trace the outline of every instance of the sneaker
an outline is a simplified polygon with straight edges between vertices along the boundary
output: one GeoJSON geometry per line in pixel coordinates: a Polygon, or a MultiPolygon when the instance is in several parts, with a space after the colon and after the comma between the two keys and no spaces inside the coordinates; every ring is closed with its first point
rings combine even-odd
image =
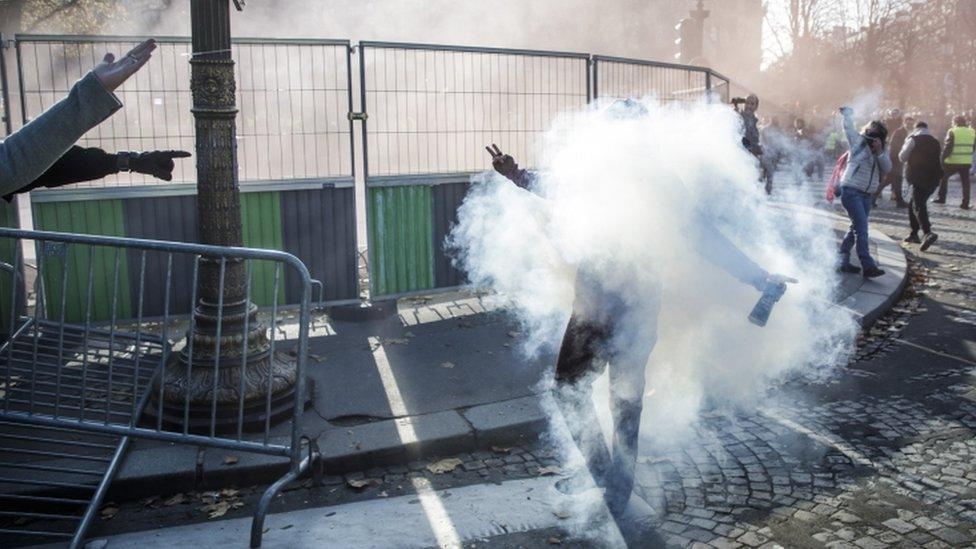
{"type": "Polygon", "coordinates": [[[960,208],[964,210],[968,210],[970,209],[970,205],[966,204],[962,205],[960,205],[960,208]]]}
{"type": "Polygon", "coordinates": [[[874,278],[879,277],[885,274],[885,271],[877,267],[873,267],[875,268],[865,269],[862,275],[865,279],[870,279],[874,278]]]}
{"type": "Polygon", "coordinates": [[[857,274],[861,272],[861,268],[850,264],[845,264],[837,267],[837,272],[842,273],[857,274]]]}
{"type": "Polygon", "coordinates": [[[917,244],[921,243],[921,241],[916,233],[913,233],[903,239],[902,241],[903,243],[912,244],[917,244]]]}
{"type": "Polygon", "coordinates": [[[945,199],[936,199],[932,201],[932,203],[937,204],[945,204],[945,199]]]}
{"type": "Polygon", "coordinates": [[[924,238],[919,249],[920,251],[924,251],[931,247],[932,244],[935,243],[939,236],[935,233],[927,233],[924,238]]]}
{"type": "Polygon", "coordinates": [[[598,487],[590,475],[583,470],[570,472],[568,475],[558,480],[553,484],[556,491],[563,495],[570,496],[578,495],[598,487]]]}

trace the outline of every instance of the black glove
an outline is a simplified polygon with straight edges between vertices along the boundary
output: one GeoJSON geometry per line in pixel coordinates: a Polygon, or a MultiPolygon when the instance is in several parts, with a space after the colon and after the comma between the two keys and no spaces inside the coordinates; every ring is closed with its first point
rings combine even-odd
{"type": "Polygon", "coordinates": [[[190,152],[173,150],[166,151],[151,151],[139,153],[119,153],[122,154],[129,154],[129,170],[133,172],[149,175],[165,181],[172,181],[172,172],[175,166],[174,158],[186,158],[191,156],[190,152]]]}
{"type": "Polygon", "coordinates": [[[509,179],[515,181],[519,176],[520,170],[517,163],[511,155],[503,153],[494,143],[492,146],[486,148],[492,157],[492,165],[495,171],[509,179]]]}

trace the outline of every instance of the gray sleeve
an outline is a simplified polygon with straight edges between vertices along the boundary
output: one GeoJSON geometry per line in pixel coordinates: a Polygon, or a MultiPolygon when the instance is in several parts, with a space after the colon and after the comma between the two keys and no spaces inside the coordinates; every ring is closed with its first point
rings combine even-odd
{"type": "Polygon", "coordinates": [[[902,148],[898,155],[899,160],[904,163],[907,162],[915,145],[915,140],[911,137],[906,139],[902,148]]]}
{"type": "Polygon", "coordinates": [[[69,148],[89,130],[105,120],[123,106],[114,94],[105,89],[94,73],[90,72],[73,86],[68,96],[52,106],[43,113],[0,143],[0,195],[12,193],[30,184],[61,157],[69,148]]]}
{"type": "Polygon", "coordinates": [[[724,236],[721,232],[702,212],[698,211],[689,227],[698,254],[723,270],[739,281],[762,291],[769,274],[724,236]]]}
{"type": "Polygon", "coordinates": [[[880,154],[876,156],[877,161],[880,168],[883,173],[889,173],[892,168],[892,162],[890,156],[886,150],[880,154]]]}
{"type": "Polygon", "coordinates": [[[860,134],[856,130],[854,127],[853,118],[851,115],[844,115],[843,126],[847,140],[848,140],[849,148],[853,151],[861,140],[860,134]]]}

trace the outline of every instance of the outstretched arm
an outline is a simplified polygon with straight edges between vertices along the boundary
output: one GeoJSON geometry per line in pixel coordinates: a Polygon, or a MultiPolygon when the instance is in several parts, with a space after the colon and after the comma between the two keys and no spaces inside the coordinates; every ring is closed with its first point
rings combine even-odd
{"type": "MultiPolygon", "coordinates": [[[[24,193],[40,187],[56,187],[99,179],[123,171],[129,171],[149,175],[165,181],[171,181],[176,158],[185,158],[191,156],[189,152],[181,151],[153,151],[138,153],[130,152],[108,153],[98,148],[85,148],[73,146],[40,176],[28,186],[18,189],[16,193],[24,193]]],[[[14,193],[3,195],[4,200],[10,201],[14,193]]]]}
{"type": "Polygon", "coordinates": [[[696,250],[700,255],[722,269],[741,282],[763,291],[770,274],[750,259],[736,246],[723,235],[701,212],[697,212],[694,221],[691,225],[693,242],[696,250]]]}
{"type": "Polygon", "coordinates": [[[498,146],[494,144],[485,147],[491,156],[493,168],[500,174],[504,176],[521,188],[526,189],[535,181],[536,175],[533,171],[520,168],[512,156],[502,152],[498,146]]]}

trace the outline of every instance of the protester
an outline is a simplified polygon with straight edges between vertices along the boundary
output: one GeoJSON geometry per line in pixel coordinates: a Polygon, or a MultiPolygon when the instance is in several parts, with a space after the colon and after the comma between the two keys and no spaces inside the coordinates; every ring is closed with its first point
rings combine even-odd
{"type": "Polygon", "coordinates": [[[89,130],[106,119],[123,106],[113,92],[148,61],[157,44],[151,39],[138,45],[117,61],[112,54],[106,54],[102,62],[73,86],[67,97],[52,106],[39,116],[0,142],[0,196],[15,193],[30,185],[68,151],[71,146],[89,130]]]}
{"type": "MultiPolygon", "coordinates": [[[[556,401],[597,485],[605,489],[604,499],[614,518],[624,517],[633,488],[645,383],[645,368],[657,337],[657,318],[647,315],[648,303],[638,304],[637,292],[625,295],[605,283],[592,265],[582,264],[577,269],[573,310],[562,340],[556,363],[556,401]],[[591,395],[593,379],[609,367],[612,427],[612,454],[607,448],[600,430],[591,395]],[[626,338],[629,344],[621,345],[619,336],[624,333],[638,336],[626,338]]],[[[783,292],[792,279],[768,273],[752,261],[712,226],[708,219],[700,216],[689,230],[696,232],[696,251],[740,281],[764,292],[783,292]]],[[[530,188],[537,175],[519,167],[512,156],[504,153],[494,144],[488,149],[495,170],[521,188],[530,188]]],[[[634,101],[619,101],[610,106],[612,116],[625,118],[642,116],[646,111],[634,101]]],[[[557,483],[557,489],[572,494],[577,477],[569,477],[557,483]]]]}
{"type": "Polygon", "coordinates": [[[764,188],[767,195],[771,194],[776,171],[780,162],[785,154],[784,140],[786,139],[783,133],[783,129],[777,116],[771,118],[769,124],[762,128],[760,135],[760,141],[763,152],[761,164],[762,164],[762,178],[764,182],[764,188]]]}
{"type": "Polygon", "coordinates": [[[898,151],[902,150],[907,137],[914,129],[915,120],[911,117],[902,118],[901,110],[892,109],[886,126],[894,129],[891,136],[890,151],[892,151],[892,168],[875,194],[873,201],[873,207],[877,207],[878,198],[880,198],[885,187],[890,186],[891,200],[896,202],[896,208],[907,208],[908,206],[903,197],[902,181],[904,176],[902,163],[899,159],[898,151]]]}
{"type": "Polygon", "coordinates": [[[760,145],[760,136],[758,128],[758,119],[756,113],[759,106],[759,98],[754,94],[750,94],[743,100],[744,108],[739,113],[742,118],[743,122],[744,133],[742,143],[754,156],[758,157],[764,154],[760,145]]]}
{"type": "Polygon", "coordinates": [[[970,209],[970,196],[971,188],[970,171],[973,164],[974,146],[976,146],[976,130],[968,126],[966,118],[960,115],[953,118],[953,127],[949,129],[946,135],[944,148],[942,154],[945,167],[943,175],[939,185],[939,193],[935,203],[945,204],[947,195],[949,177],[955,175],[959,176],[962,188],[962,201],[959,208],[970,209]]]}
{"type": "Polygon", "coordinates": [[[891,168],[891,161],[885,149],[885,141],[889,132],[881,121],[874,120],[862,128],[860,134],[854,129],[853,110],[849,107],[843,107],[839,110],[843,116],[844,131],[850,148],[849,158],[840,183],[841,201],[851,220],[851,225],[840,247],[840,260],[839,271],[849,273],[861,273],[864,278],[874,278],[884,274],[870,254],[868,228],[868,220],[875,191],[879,188],[884,176],[891,168]],[[861,265],[860,269],[850,263],[850,254],[855,245],[861,265]]]}
{"type": "Polygon", "coordinates": [[[927,209],[927,201],[938,186],[943,174],[941,159],[942,152],[939,140],[933,136],[925,122],[921,121],[915,124],[915,130],[905,141],[898,155],[899,160],[905,164],[906,179],[911,186],[911,198],[909,204],[909,217],[911,232],[902,242],[909,243],[921,243],[920,250],[925,251],[937,240],[938,235],[932,231],[927,209]],[[918,234],[920,228],[925,236],[920,240],[918,234]]]}

